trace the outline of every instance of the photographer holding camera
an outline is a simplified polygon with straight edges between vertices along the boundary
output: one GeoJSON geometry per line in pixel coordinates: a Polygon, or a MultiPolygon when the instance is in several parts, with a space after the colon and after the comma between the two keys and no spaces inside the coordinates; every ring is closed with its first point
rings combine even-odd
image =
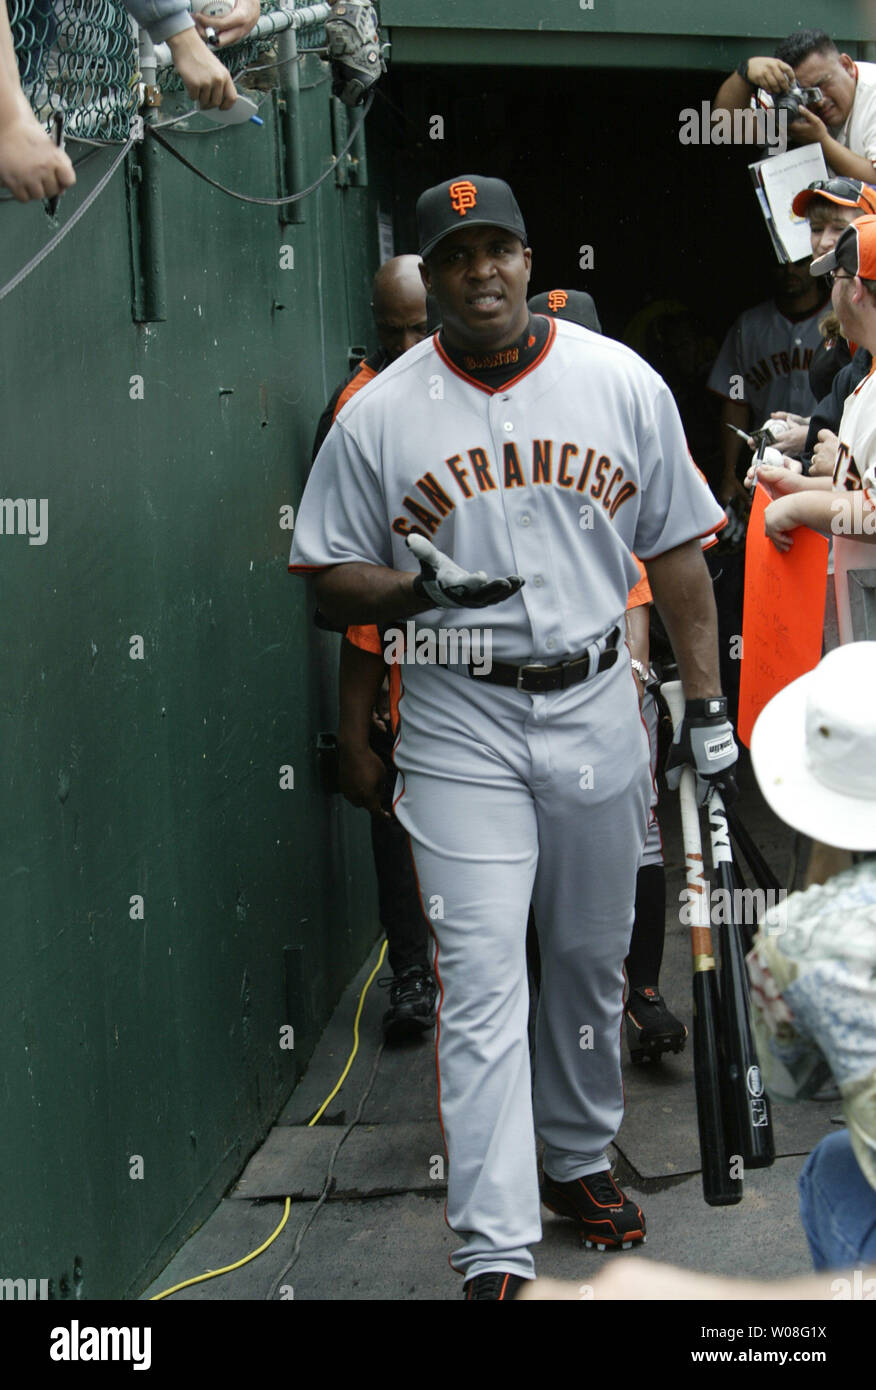
{"type": "Polygon", "coordinates": [[[777,46],[774,57],[754,56],[741,62],[735,72],[724,81],[713,103],[713,109],[737,110],[753,104],[770,105],[788,112],[788,134],[791,144],[820,143],[829,171],[869,182],[876,180],[876,63],[858,62],[839,50],[824,30],[804,29],[791,35],[777,46]]]}

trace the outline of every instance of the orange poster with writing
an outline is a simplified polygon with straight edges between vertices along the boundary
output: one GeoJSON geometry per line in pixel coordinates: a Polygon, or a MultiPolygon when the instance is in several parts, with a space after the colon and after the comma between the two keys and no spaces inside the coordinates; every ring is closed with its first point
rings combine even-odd
{"type": "Polygon", "coordinates": [[[737,735],[749,747],[753,725],[765,704],[785,686],[817,665],[822,653],[828,548],[828,539],[802,525],[793,532],[793,544],[788,552],[779,552],[764,532],[764,510],[771,500],[763,485],[757,484],[747,528],[744,583],[742,657],[737,735]]]}

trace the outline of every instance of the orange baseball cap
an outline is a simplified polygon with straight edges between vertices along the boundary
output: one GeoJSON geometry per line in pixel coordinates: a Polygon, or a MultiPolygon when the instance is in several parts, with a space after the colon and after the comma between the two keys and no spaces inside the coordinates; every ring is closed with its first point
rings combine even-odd
{"type": "Polygon", "coordinates": [[[818,197],[843,207],[857,208],[868,214],[876,214],[876,188],[857,179],[843,176],[837,176],[826,180],[817,180],[798,193],[792,201],[792,210],[797,217],[805,217],[813,200],[818,197]]]}
{"type": "Polygon", "coordinates": [[[813,261],[810,266],[810,275],[822,276],[841,267],[853,275],[858,275],[867,280],[876,280],[876,215],[865,215],[852,223],[845,229],[831,251],[813,261]]]}

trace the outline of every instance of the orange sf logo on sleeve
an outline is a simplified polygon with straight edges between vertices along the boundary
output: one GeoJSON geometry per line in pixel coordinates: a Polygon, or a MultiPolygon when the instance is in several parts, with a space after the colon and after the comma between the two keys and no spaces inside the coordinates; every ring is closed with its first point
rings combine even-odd
{"type": "Polygon", "coordinates": [[[448,190],[453,210],[461,216],[465,216],[467,211],[476,206],[477,198],[477,188],[471,181],[461,180],[451,184],[448,190]]]}
{"type": "Polygon", "coordinates": [[[555,312],[561,308],[566,306],[568,299],[568,293],[564,290],[551,290],[548,295],[548,306],[551,312],[555,312]]]}

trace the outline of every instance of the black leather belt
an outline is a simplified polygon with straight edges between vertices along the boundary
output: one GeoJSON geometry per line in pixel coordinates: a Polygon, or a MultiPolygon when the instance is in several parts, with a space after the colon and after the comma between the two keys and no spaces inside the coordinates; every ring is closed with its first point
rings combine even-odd
{"type": "Polygon", "coordinates": [[[617,644],[622,630],[618,624],[607,636],[605,647],[594,664],[590,650],[581,656],[552,666],[535,665],[515,666],[495,661],[488,673],[482,673],[472,665],[468,668],[473,678],[481,682],[513,687],[527,693],[545,693],[574,686],[611,667],[616,663],[619,653],[617,644]]]}

